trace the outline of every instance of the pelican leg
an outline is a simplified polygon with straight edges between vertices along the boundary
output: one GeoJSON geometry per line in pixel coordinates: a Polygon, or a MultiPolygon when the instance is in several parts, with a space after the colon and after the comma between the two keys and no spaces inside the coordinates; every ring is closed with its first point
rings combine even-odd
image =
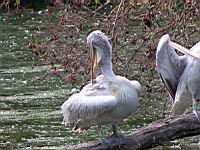
{"type": "Polygon", "coordinates": [[[193,103],[192,108],[193,112],[196,116],[198,120],[199,124],[200,122],[200,112],[198,111],[197,110],[197,104],[195,98],[193,98],[193,103]]]}
{"type": "Polygon", "coordinates": [[[105,138],[103,133],[103,129],[102,129],[101,125],[98,126],[99,132],[100,141],[104,148],[108,149],[112,148],[112,143],[110,143],[110,141],[105,138]]]}
{"type": "Polygon", "coordinates": [[[112,137],[111,135],[111,140],[113,144],[111,145],[116,145],[120,146],[125,144],[125,140],[123,136],[119,134],[118,134],[116,125],[112,125],[113,133],[112,137]]]}

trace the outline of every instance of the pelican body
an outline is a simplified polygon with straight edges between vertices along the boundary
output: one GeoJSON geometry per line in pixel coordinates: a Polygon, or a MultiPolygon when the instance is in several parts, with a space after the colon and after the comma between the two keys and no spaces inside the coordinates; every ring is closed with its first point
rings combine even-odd
{"type": "MultiPolygon", "coordinates": [[[[197,100],[200,99],[200,62],[198,57],[195,57],[200,55],[200,42],[193,46],[190,51],[186,51],[185,55],[181,56],[177,55],[177,54],[174,49],[174,43],[170,44],[170,39],[169,35],[164,35],[160,40],[160,41],[157,48],[156,59],[156,63],[158,71],[162,79],[165,84],[173,102],[173,106],[171,112],[172,115],[180,115],[185,113],[186,109],[190,107],[192,104],[193,108],[193,111],[197,117],[199,121],[199,113],[197,112],[196,103],[197,100]],[[191,56],[186,53],[192,54],[191,56]]],[[[180,49],[184,50],[186,48],[179,48],[178,50],[180,49]]],[[[175,48],[177,48],[176,45],[175,48]]]]}
{"type": "Polygon", "coordinates": [[[76,130],[86,130],[92,126],[97,125],[99,128],[100,139],[102,144],[106,147],[112,147],[113,144],[117,144],[119,145],[123,144],[122,136],[117,135],[116,124],[131,115],[136,109],[138,105],[139,97],[139,93],[141,86],[138,81],[131,81],[124,77],[116,75],[115,74],[112,69],[112,48],[108,40],[108,38],[105,34],[98,30],[97,30],[90,33],[87,38],[87,42],[91,47],[91,53],[92,61],[91,70],[92,76],[91,74],[92,81],[81,90],[80,93],[73,94],[69,99],[64,102],[62,106],[62,112],[64,116],[64,121],[66,124],[75,122],[76,124],[74,128],[76,130]],[[113,126],[114,139],[110,140],[110,139],[106,140],[103,136],[101,125],[107,125],[109,124],[113,126]],[[101,69],[102,75],[99,75],[95,80],[95,70],[98,63],[101,69]]]}

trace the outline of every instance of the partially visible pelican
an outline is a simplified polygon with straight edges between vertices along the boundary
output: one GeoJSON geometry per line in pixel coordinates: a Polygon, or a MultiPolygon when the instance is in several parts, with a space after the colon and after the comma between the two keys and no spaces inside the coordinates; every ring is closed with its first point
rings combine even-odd
{"type": "Polygon", "coordinates": [[[172,115],[179,115],[184,114],[187,108],[191,106],[195,115],[197,116],[199,123],[200,121],[200,115],[198,111],[197,110],[197,105],[196,101],[200,99],[200,61],[198,56],[200,56],[200,42],[193,46],[190,51],[183,47],[175,43],[170,41],[170,39],[169,35],[164,35],[160,40],[159,44],[158,44],[156,56],[156,61],[157,69],[160,75],[160,76],[165,84],[173,102],[173,106],[171,112],[172,115]],[[186,54],[187,55],[180,56],[175,52],[174,48],[180,51],[181,52],[186,54]]]}
{"type": "Polygon", "coordinates": [[[74,94],[67,100],[63,103],[62,108],[62,112],[64,116],[64,120],[65,124],[75,122],[76,124],[74,128],[76,130],[87,130],[92,126],[97,125],[99,130],[100,141],[105,148],[110,148],[114,145],[121,145],[125,142],[122,136],[117,133],[116,124],[131,115],[136,109],[138,105],[139,97],[139,93],[141,86],[138,81],[131,81],[124,77],[115,75],[112,69],[112,48],[106,35],[100,31],[97,30],[90,33],[87,38],[87,42],[91,47],[91,59],[92,57],[91,74],[92,82],[87,85],[78,93],[74,94]],[[113,131],[113,135],[109,138],[104,138],[103,131],[101,127],[103,125],[108,125],[106,124],[112,125],[113,131]],[[101,69],[102,75],[99,75],[95,80],[95,70],[98,63],[101,69]]]}

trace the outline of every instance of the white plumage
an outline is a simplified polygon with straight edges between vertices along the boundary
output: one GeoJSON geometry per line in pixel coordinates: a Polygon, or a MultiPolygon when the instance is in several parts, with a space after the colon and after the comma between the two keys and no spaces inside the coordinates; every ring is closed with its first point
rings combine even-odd
{"type": "MultiPolygon", "coordinates": [[[[87,40],[90,45],[94,48],[96,48],[92,50],[92,74],[96,66],[95,62],[100,64],[102,75],[97,76],[95,83],[90,83],[84,87],[80,92],[73,95],[67,100],[63,103],[62,108],[62,112],[64,116],[64,120],[65,124],[74,122],[76,123],[75,130],[79,129],[83,130],[88,128],[94,125],[101,127],[101,125],[109,124],[113,125],[113,131],[116,137],[117,136],[115,124],[131,115],[136,109],[138,104],[139,99],[138,95],[141,87],[140,83],[137,81],[131,81],[123,77],[115,75],[112,69],[112,51],[111,46],[105,34],[98,30],[96,30],[89,34],[87,40]]],[[[101,143],[110,147],[113,143],[103,140],[102,131],[101,134],[101,143]]],[[[122,144],[115,141],[115,144],[122,144]]],[[[92,76],[93,79],[93,73],[92,76]]]]}
{"type": "Polygon", "coordinates": [[[140,89],[140,84],[136,81],[130,81],[125,78],[120,76],[116,76],[117,81],[107,80],[101,75],[96,78],[96,82],[95,86],[90,83],[84,87],[80,92],[72,95],[68,100],[63,103],[62,108],[62,112],[64,116],[64,121],[67,125],[67,123],[78,122],[79,127],[74,128],[87,129],[93,125],[114,124],[122,120],[130,115],[135,111],[138,104],[138,93],[140,89]]]}
{"type": "Polygon", "coordinates": [[[193,111],[198,118],[199,120],[199,117],[196,106],[196,100],[200,99],[200,64],[198,56],[200,56],[200,42],[193,46],[190,51],[184,48],[177,44],[170,41],[170,39],[169,35],[164,35],[160,40],[160,41],[157,48],[156,59],[156,63],[158,71],[162,79],[166,86],[171,97],[173,101],[173,106],[171,111],[172,115],[179,115],[184,114],[184,113],[188,107],[193,106],[193,111]],[[174,48],[175,48],[180,51],[185,53],[187,55],[180,56],[175,52],[174,48]]]}

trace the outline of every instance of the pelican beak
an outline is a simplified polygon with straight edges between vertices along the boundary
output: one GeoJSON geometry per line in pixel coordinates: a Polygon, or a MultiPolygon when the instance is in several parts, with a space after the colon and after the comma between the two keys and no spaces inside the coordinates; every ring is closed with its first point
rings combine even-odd
{"type": "Polygon", "coordinates": [[[174,42],[170,41],[168,41],[168,44],[172,47],[176,49],[182,53],[183,53],[192,57],[196,60],[200,61],[200,57],[199,56],[195,56],[195,54],[191,53],[193,52],[184,47],[174,42]]]}
{"type": "Polygon", "coordinates": [[[90,56],[91,54],[91,78],[92,84],[93,86],[96,82],[95,78],[96,80],[96,71],[98,63],[97,53],[95,48],[92,46],[91,47],[90,54],[91,52],[90,56]]]}

